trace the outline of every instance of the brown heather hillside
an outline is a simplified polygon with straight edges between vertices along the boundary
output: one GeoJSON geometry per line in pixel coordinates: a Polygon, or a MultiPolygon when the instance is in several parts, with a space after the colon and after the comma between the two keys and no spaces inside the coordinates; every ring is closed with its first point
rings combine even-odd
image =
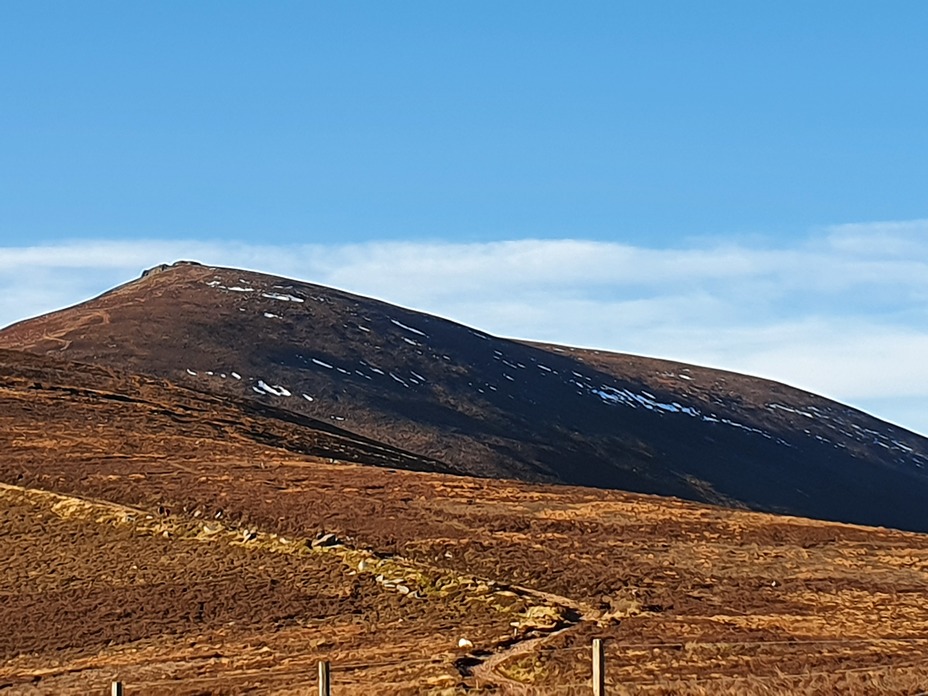
{"type": "Polygon", "coordinates": [[[187,388],[235,400],[252,399],[275,409],[314,419],[428,462],[426,469],[539,482],[555,482],[675,496],[736,507],[928,532],[928,440],[837,403],[784,385],[726,372],[639,357],[499,339],[448,321],[328,288],[252,272],[182,263],[159,268],[94,300],[0,330],[0,346],[168,379],[187,388]]]}
{"type": "Polygon", "coordinates": [[[130,693],[307,693],[313,688],[316,659],[332,659],[335,694],[406,693],[589,693],[589,641],[594,636],[606,637],[610,693],[652,694],[801,693],[914,694],[928,689],[928,536],[743,511],[616,491],[483,479],[403,470],[407,457],[339,433],[268,417],[268,408],[189,391],[166,382],[10,352],[0,353],[0,578],[0,689],[11,694],[104,693],[111,678],[120,677],[130,693]]]}

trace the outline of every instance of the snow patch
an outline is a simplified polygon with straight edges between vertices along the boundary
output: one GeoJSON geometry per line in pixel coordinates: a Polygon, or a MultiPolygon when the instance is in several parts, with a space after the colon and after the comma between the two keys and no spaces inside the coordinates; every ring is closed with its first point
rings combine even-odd
{"type": "Polygon", "coordinates": [[[210,287],[221,289],[234,292],[252,292],[256,291],[252,288],[239,286],[228,286],[222,285],[220,280],[214,280],[206,283],[210,287]]]}
{"type": "Polygon", "coordinates": [[[799,415],[809,418],[816,418],[816,416],[809,412],[796,409],[778,404],[774,403],[768,405],[768,409],[773,410],[781,410],[787,412],[793,413],[799,415]]]}
{"type": "Polygon", "coordinates": [[[419,330],[404,324],[396,320],[391,318],[391,322],[395,325],[405,330],[424,337],[428,337],[427,334],[419,330]]]}
{"type": "Polygon", "coordinates": [[[262,380],[259,379],[257,383],[257,389],[259,393],[263,392],[274,396],[287,397],[292,395],[290,391],[284,387],[277,385],[271,386],[262,380]]]}
{"type": "MultiPolygon", "coordinates": [[[[614,404],[619,404],[635,408],[642,407],[648,410],[658,412],[682,414],[701,419],[705,422],[719,423],[758,434],[771,440],[770,435],[764,431],[725,418],[721,418],[712,414],[704,414],[697,408],[690,406],[684,406],[677,402],[664,402],[657,400],[653,394],[643,391],[639,394],[626,389],[618,389],[604,385],[601,389],[591,389],[590,391],[607,403],[614,404]]],[[[572,382],[579,387],[579,382],[572,382]]]]}
{"type": "Polygon", "coordinates": [[[302,303],[304,302],[304,299],[289,294],[271,293],[262,293],[263,297],[282,301],[302,303]]]}
{"type": "Polygon", "coordinates": [[[408,388],[408,384],[401,378],[396,375],[391,371],[390,370],[389,375],[389,376],[395,380],[397,382],[408,388]]]}

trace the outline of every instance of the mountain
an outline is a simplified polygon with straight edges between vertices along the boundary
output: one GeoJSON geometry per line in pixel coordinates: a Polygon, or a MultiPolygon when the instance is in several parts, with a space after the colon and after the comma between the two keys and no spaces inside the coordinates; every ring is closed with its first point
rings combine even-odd
{"type": "MultiPolygon", "coordinates": [[[[503,339],[446,320],[325,287],[251,272],[182,262],[149,270],[142,277],[80,305],[19,323],[0,331],[0,346],[167,380],[187,390],[234,401],[239,409],[265,407],[274,419],[304,418],[318,430],[325,423],[345,436],[408,457],[409,468],[620,489],[765,511],[928,532],[928,440],[836,402],[780,384],[733,373],[641,357],[503,339]]],[[[382,465],[407,468],[395,461],[382,465]]]]}
{"type": "Polygon", "coordinates": [[[605,640],[607,693],[716,694],[912,694],[924,692],[928,673],[928,535],[753,512],[618,491],[403,470],[440,465],[363,440],[334,426],[247,399],[198,392],[156,378],[14,351],[0,352],[0,686],[7,695],[103,694],[118,678],[132,694],[317,694],[317,661],[331,661],[333,693],[453,696],[590,693],[590,644],[593,637],[605,640]]]}

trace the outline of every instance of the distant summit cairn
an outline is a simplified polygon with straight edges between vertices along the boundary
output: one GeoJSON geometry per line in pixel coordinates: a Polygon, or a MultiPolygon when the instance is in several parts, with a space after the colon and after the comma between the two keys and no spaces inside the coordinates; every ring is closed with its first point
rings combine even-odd
{"type": "Polygon", "coordinates": [[[183,260],[178,260],[171,264],[165,263],[159,264],[153,267],[143,270],[140,277],[143,278],[160,273],[172,267],[187,266],[202,266],[203,264],[197,261],[183,260]]]}

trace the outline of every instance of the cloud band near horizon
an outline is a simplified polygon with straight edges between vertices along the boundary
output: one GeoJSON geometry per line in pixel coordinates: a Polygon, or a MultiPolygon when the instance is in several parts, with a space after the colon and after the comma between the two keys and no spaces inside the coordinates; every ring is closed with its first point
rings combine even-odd
{"type": "Polygon", "coordinates": [[[928,220],[833,226],[810,232],[801,243],[778,244],[776,239],[755,237],[739,241],[707,239],[672,248],[652,248],[612,242],[527,239],[486,243],[410,242],[285,246],[219,241],[126,241],[86,240],[42,246],[0,248],[0,326],[80,302],[139,275],[144,268],[181,259],[264,272],[336,287],[444,317],[499,335],[660,357],[763,376],[833,398],[921,433],[928,428],[928,220]]]}

